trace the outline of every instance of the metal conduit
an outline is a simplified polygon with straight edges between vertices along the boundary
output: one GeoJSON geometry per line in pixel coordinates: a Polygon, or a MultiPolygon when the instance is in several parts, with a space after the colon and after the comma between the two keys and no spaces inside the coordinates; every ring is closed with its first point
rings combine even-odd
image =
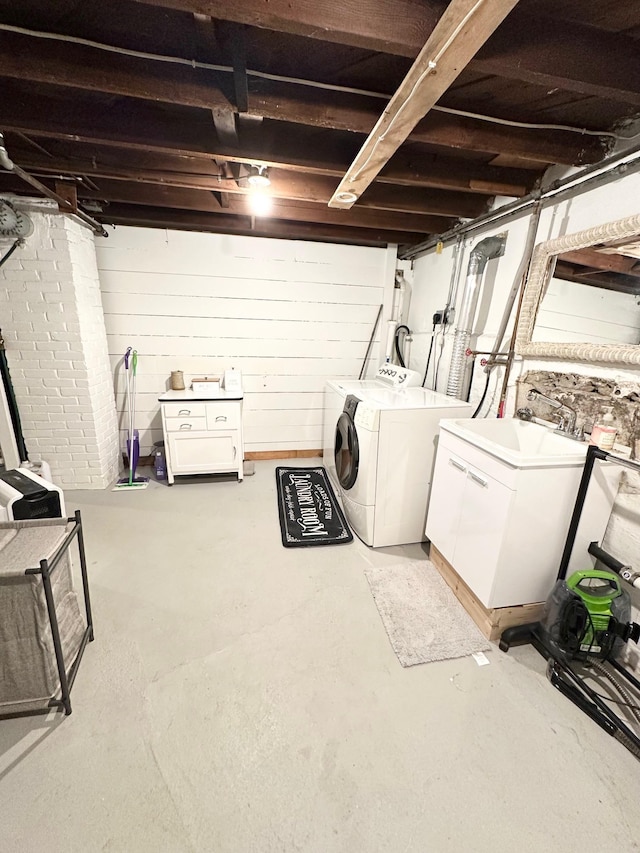
{"type": "Polygon", "coordinates": [[[0,165],[6,170],[14,174],[32,186],[45,196],[55,201],[60,205],[62,214],[74,216],[90,226],[94,232],[104,237],[109,237],[108,233],[100,223],[87,214],[80,210],[73,210],[66,199],[51,190],[37,179],[25,171],[11,160],[5,145],[3,133],[0,131],[0,165]]]}
{"type": "Polygon", "coordinates": [[[440,243],[445,243],[462,235],[469,234],[481,228],[491,227],[528,212],[537,201],[543,204],[550,200],[558,200],[579,194],[589,187],[608,183],[627,174],[632,174],[640,170],[640,146],[618,154],[586,168],[581,172],[554,182],[544,189],[537,189],[523,197],[483,215],[470,222],[464,223],[414,246],[409,247],[397,256],[402,260],[413,260],[435,247],[440,243]]]}
{"type": "Polygon", "coordinates": [[[446,394],[456,398],[461,398],[466,355],[473,329],[473,324],[480,294],[483,275],[488,261],[504,254],[507,233],[484,238],[472,249],[469,260],[457,326],[455,334],[449,376],[447,385],[446,394]]]}

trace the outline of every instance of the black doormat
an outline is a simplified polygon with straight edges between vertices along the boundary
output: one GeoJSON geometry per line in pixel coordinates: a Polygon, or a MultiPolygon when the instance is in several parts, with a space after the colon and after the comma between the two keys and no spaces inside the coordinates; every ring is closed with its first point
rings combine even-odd
{"type": "Polygon", "coordinates": [[[288,547],[303,547],[347,543],[352,541],[353,537],[331,487],[324,466],[312,468],[292,467],[276,467],[276,476],[278,495],[278,510],[283,546],[288,547]]]}

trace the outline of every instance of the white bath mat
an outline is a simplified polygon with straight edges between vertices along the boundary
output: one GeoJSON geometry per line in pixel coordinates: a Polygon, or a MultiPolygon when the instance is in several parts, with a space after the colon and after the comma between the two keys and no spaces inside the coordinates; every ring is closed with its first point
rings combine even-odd
{"type": "Polygon", "coordinates": [[[391,644],[402,666],[406,667],[422,663],[459,658],[490,649],[490,645],[431,562],[426,560],[410,562],[384,567],[368,567],[365,573],[391,644]]]}

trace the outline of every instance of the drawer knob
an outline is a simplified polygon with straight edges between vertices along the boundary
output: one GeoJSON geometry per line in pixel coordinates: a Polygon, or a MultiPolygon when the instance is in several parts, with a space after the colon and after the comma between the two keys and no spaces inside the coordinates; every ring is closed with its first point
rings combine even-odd
{"type": "Polygon", "coordinates": [[[181,424],[179,428],[181,430],[191,430],[192,428],[192,424],[188,423],[183,423],[185,424],[181,424]]]}
{"type": "Polygon", "coordinates": [[[181,415],[185,415],[187,416],[191,414],[191,410],[185,409],[181,409],[180,411],[179,409],[178,415],[183,416],[181,415]]]}
{"type": "Polygon", "coordinates": [[[224,421],[226,422],[227,421],[227,417],[222,415],[218,415],[220,416],[216,416],[215,421],[217,422],[224,421]]]}

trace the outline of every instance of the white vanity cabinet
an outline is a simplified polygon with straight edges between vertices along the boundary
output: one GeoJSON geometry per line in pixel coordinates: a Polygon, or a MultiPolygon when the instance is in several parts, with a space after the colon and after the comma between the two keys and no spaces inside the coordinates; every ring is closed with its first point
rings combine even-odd
{"type": "MultiPolygon", "coordinates": [[[[518,606],[546,600],[555,582],[583,467],[580,462],[549,468],[518,468],[508,464],[446,430],[446,422],[442,422],[430,498],[426,529],[427,537],[486,608],[518,606]]],[[[618,473],[614,475],[610,465],[594,472],[568,571],[591,567],[594,563],[587,553],[588,542],[602,539],[617,489],[618,473]]]]}
{"type": "Polygon", "coordinates": [[[236,473],[240,482],[243,476],[242,395],[223,393],[215,399],[202,398],[189,391],[170,391],[160,397],[168,481],[169,485],[173,485],[175,476],[214,473],[236,473]]]}

